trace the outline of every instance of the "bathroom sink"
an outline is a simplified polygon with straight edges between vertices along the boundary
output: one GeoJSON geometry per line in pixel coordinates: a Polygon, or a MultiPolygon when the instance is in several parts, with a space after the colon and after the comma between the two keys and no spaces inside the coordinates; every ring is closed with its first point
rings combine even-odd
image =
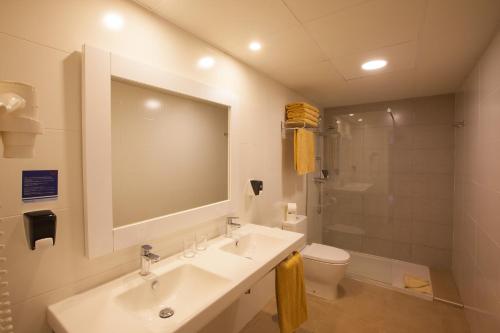
{"type": "Polygon", "coordinates": [[[50,305],[47,312],[47,320],[54,333],[106,333],[110,332],[131,333],[190,333],[199,331],[212,320],[240,298],[245,292],[257,283],[292,252],[300,247],[304,241],[304,235],[275,228],[245,224],[232,235],[239,235],[238,241],[222,236],[209,241],[207,249],[190,258],[184,258],[180,252],[151,265],[151,274],[142,277],[139,270],[127,274],[101,285],[50,305]]]}
{"type": "Polygon", "coordinates": [[[261,259],[267,256],[277,248],[281,247],[285,241],[285,240],[275,237],[268,236],[257,233],[251,233],[238,237],[236,236],[231,243],[223,246],[219,249],[248,259],[261,259]]]}
{"type": "Polygon", "coordinates": [[[169,324],[173,322],[179,322],[186,319],[197,307],[202,307],[204,300],[209,299],[221,292],[230,282],[230,280],[190,264],[184,264],[153,278],[145,279],[141,284],[116,296],[117,303],[125,309],[133,314],[141,317],[149,322],[154,321],[163,322],[168,321],[169,324]],[[160,311],[168,308],[173,310],[173,315],[168,318],[160,318],[160,311]]]}

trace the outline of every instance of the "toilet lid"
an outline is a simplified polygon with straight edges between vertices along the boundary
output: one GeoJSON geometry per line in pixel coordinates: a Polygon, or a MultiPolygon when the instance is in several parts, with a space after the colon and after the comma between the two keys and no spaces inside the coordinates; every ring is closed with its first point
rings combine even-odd
{"type": "Polygon", "coordinates": [[[350,254],[346,251],[335,247],[314,243],[304,248],[301,253],[303,257],[314,260],[328,263],[337,264],[341,264],[349,262],[350,258],[350,254]]]}

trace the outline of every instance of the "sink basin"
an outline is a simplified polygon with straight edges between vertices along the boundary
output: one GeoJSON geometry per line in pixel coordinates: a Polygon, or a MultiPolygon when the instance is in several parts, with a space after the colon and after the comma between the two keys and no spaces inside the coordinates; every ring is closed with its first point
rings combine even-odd
{"type": "Polygon", "coordinates": [[[304,235],[268,227],[250,224],[245,224],[234,233],[241,236],[237,242],[222,236],[210,241],[206,251],[198,253],[192,258],[186,259],[179,253],[158,262],[152,268],[152,274],[146,277],[139,276],[139,271],[135,271],[96,287],[50,305],[47,312],[47,320],[54,333],[107,333],[111,332],[130,333],[187,333],[198,332],[232,304],[241,298],[246,291],[251,288],[281,261],[304,242],[304,235]],[[167,308],[173,309],[174,314],[170,316],[171,312],[167,308]]]}
{"type": "Polygon", "coordinates": [[[202,306],[202,301],[215,296],[225,288],[230,282],[228,279],[189,264],[184,264],[154,278],[143,280],[141,284],[121,294],[117,295],[116,300],[118,304],[135,315],[137,315],[148,321],[153,321],[175,323],[186,319],[193,310],[202,306]],[[169,318],[160,318],[159,313],[166,308],[170,308],[174,311],[174,315],[169,318]]]}
{"type": "Polygon", "coordinates": [[[235,237],[235,240],[229,244],[223,246],[219,249],[248,259],[259,259],[263,258],[267,256],[271,253],[277,248],[281,247],[285,241],[279,238],[273,237],[268,236],[256,233],[252,233],[239,237],[235,237]]]}

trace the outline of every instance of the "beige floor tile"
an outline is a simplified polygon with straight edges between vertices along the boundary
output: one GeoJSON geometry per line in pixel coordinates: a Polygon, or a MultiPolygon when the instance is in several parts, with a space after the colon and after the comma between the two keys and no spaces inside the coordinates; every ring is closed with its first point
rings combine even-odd
{"type": "Polygon", "coordinates": [[[462,301],[459,294],[458,289],[455,283],[451,273],[449,270],[430,269],[431,278],[433,287],[434,297],[445,300],[446,301],[450,301],[455,303],[462,304],[462,301]]]}
{"type": "MultiPolygon", "coordinates": [[[[386,289],[370,285],[349,279],[345,279],[340,283],[339,299],[335,301],[328,301],[312,295],[308,295],[308,307],[309,319],[295,333],[419,333],[470,333],[463,310],[443,303],[426,301],[415,297],[409,296],[386,289]]],[[[243,329],[241,333],[279,333],[276,311],[276,302],[272,301],[243,329]]]]}

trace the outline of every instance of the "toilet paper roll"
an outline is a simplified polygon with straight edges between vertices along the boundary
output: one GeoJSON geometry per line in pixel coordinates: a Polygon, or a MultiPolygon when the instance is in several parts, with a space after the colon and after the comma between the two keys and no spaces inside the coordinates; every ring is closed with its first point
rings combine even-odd
{"type": "Polygon", "coordinates": [[[44,238],[35,241],[35,250],[37,250],[49,248],[54,246],[53,239],[51,238],[44,238]]]}
{"type": "Polygon", "coordinates": [[[292,221],[296,220],[297,208],[297,204],[295,203],[288,203],[287,205],[287,209],[286,220],[288,221],[292,221]]]}

